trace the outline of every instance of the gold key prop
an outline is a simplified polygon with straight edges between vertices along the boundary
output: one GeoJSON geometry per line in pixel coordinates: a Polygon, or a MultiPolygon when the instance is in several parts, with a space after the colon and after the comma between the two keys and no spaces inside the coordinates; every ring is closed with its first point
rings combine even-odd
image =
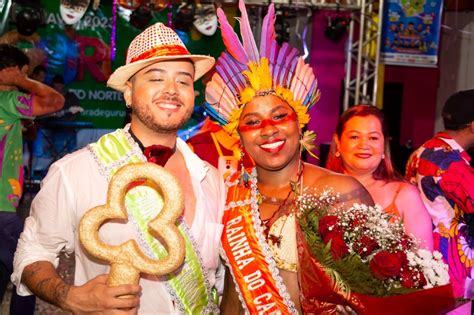
{"type": "Polygon", "coordinates": [[[123,166],[115,173],[110,182],[107,195],[107,203],[93,208],[86,212],[80,222],[79,231],[79,237],[82,244],[89,253],[95,257],[110,262],[111,267],[107,285],[114,286],[124,284],[138,284],[141,272],[160,276],[176,270],[183,262],[185,254],[185,242],[176,225],[176,221],[182,213],[184,208],[183,192],[176,178],[163,168],[153,163],[135,163],[123,166]],[[151,259],[143,254],[135,240],[129,240],[119,245],[114,246],[103,243],[99,237],[99,229],[107,220],[116,219],[128,219],[127,211],[125,205],[125,195],[130,185],[134,182],[143,179],[149,179],[154,182],[157,191],[163,196],[164,204],[162,209],[148,224],[150,234],[159,239],[168,252],[167,256],[158,260],[151,259]]]}

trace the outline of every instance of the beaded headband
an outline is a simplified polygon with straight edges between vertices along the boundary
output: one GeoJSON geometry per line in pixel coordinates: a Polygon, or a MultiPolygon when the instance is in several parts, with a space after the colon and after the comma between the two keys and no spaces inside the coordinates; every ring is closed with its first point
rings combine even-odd
{"type": "Polygon", "coordinates": [[[308,110],[318,101],[320,95],[312,68],[299,55],[299,51],[285,42],[280,47],[277,42],[274,24],[275,20],[275,12],[274,3],[270,4],[268,11],[263,20],[260,45],[260,50],[258,50],[250,25],[245,5],[243,0],[239,0],[239,7],[241,14],[240,23],[241,41],[230,25],[222,9],[218,8],[217,13],[221,29],[222,36],[226,49],[217,60],[214,73],[211,80],[206,86],[206,102],[205,107],[209,114],[221,124],[228,133],[236,135],[238,123],[244,105],[257,96],[272,94],[277,96],[284,100],[294,109],[297,114],[300,127],[306,125],[309,120],[308,110]]]}

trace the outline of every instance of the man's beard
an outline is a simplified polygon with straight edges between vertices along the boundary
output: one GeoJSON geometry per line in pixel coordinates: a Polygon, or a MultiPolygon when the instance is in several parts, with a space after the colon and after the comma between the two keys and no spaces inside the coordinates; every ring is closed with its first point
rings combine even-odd
{"type": "Polygon", "coordinates": [[[176,133],[180,128],[184,126],[191,116],[193,111],[192,108],[185,113],[181,119],[177,122],[160,122],[155,119],[151,111],[148,106],[144,105],[136,105],[132,106],[133,110],[133,114],[136,115],[139,120],[149,129],[159,133],[165,133],[169,134],[172,133],[176,133]]]}

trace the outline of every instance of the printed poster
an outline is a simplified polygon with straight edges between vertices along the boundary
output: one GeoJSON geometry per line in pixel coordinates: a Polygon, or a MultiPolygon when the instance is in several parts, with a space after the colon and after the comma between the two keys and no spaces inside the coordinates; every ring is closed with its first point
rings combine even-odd
{"type": "Polygon", "coordinates": [[[384,5],[381,45],[381,62],[386,64],[393,65],[413,66],[422,67],[437,67],[440,32],[442,13],[442,0],[387,0],[384,5]]]}

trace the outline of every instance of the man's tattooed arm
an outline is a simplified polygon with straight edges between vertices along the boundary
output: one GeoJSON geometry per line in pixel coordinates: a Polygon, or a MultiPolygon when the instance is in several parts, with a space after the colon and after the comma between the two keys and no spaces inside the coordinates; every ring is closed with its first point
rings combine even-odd
{"type": "Polygon", "coordinates": [[[26,266],[22,274],[22,282],[38,297],[50,303],[67,310],[66,303],[66,299],[71,286],[62,280],[57,273],[54,267],[50,262],[44,261],[39,261],[26,266]]]}

